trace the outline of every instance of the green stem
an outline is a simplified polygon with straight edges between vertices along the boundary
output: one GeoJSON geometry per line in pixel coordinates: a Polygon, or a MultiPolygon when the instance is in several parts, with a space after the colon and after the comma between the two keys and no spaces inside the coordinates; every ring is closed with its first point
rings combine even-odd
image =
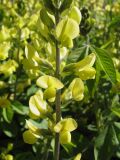
{"type": "MultiPolygon", "coordinates": [[[[58,123],[61,119],[61,90],[58,90],[56,93],[56,123],[58,123]]],[[[56,71],[55,75],[57,79],[58,78],[60,81],[60,50],[58,41],[56,39],[56,71]]],[[[54,160],[59,160],[60,152],[60,138],[59,133],[56,133],[55,138],[55,147],[54,160]]],[[[56,26],[59,22],[59,11],[60,10],[56,9],[56,18],[55,16],[56,20],[56,26]]],[[[58,4],[59,4],[59,0],[58,0],[58,4]]]]}

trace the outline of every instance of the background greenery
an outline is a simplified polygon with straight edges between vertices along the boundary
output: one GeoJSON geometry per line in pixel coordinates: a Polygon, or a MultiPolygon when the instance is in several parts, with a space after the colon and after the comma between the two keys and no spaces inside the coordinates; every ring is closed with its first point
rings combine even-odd
{"type": "MultiPolygon", "coordinates": [[[[86,82],[85,97],[81,102],[68,102],[62,106],[63,116],[71,116],[77,120],[78,124],[78,128],[72,134],[72,144],[61,146],[61,160],[71,160],[73,156],[80,152],[82,155],[82,160],[115,160],[120,159],[120,0],[79,0],[78,2],[82,15],[82,21],[80,25],[80,29],[81,35],[74,42],[74,47],[70,52],[67,61],[70,62],[76,62],[92,52],[95,52],[97,56],[97,60],[95,66],[97,71],[95,80],[90,80],[86,82]],[[112,60],[113,60],[116,72],[114,70],[112,60]]],[[[26,128],[25,123],[25,119],[28,119],[28,106],[30,96],[34,94],[37,90],[36,84],[35,84],[37,77],[41,74],[38,68],[33,70],[26,67],[23,60],[25,56],[24,52],[26,44],[31,43],[39,50],[39,47],[43,45],[44,41],[37,41],[41,35],[39,31],[39,25],[37,20],[39,16],[39,11],[41,7],[39,0],[1,0],[0,5],[0,160],[12,160],[14,156],[14,160],[45,160],[46,153],[49,153],[48,159],[52,159],[53,149],[53,143],[51,142],[48,144],[45,139],[40,140],[34,145],[28,145],[23,142],[22,134],[26,128]]],[[[42,71],[47,73],[47,69],[45,67],[45,62],[41,63],[42,71]]],[[[43,121],[39,124],[45,126],[47,122],[43,121]]],[[[63,81],[68,81],[71,77],[67,78],[63,81]]],[[[44,53],[41,57],[45,58],[44,53]]]]}

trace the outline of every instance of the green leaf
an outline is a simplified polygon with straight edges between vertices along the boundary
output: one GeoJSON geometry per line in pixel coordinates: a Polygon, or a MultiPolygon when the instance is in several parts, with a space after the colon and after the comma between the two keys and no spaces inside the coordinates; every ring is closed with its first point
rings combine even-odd
{"type": "Polygon", "coordinates": [[[114,65],[112,60],[110,56],[106,50],[99,48],[96,47],[92,48],[91,46],[91,50],[96,53],[97,59],[98,59],[98,63],[99,63],[107,76],[112,83],[116,83],[116,73],[114,65]]]}
{"type": "Polygon", "coordinates": [[[112,44],[114,40],[113,39],[108,41],[106,43],[100,47],[103,49],[106,49],[107,48],[112,44]]]}
{"type": "Polygon", "coordinates": [[[5,120],[7,123],[11,123],[12,119],[13,119],[14,113],[13,109],[9,106],[10,107],[4,108],[3,109],[3,116],[5,120]]]}
{"type": "Polygon", "coordinates": [[[110,23],[108,27],[109,27],[109,29],[113,27],[113,28],[117,26],[117,28],[120,24],[120,16],[115,16],[117,17],[114,17],[112,21],[110,23]]]}
{"type": "Polygon", "coordinates": [[[55,12],[55,8],[52,2],[52,0],[43,0],[44,5],[53,15],[55,12]]]}
{"type": "Polygon", "coordinates": [[[54,23],[52,19],[51,19],[46,10],[47,9],[41,9],[40,14],[41,19],[44,24],[45,25],[51,28],[54,27],[54,23]]]}
{"type": "Polygon", "coordinates": [[[117,150],[119,145],[120,145],[120,123],[116,122],[112,123],[114,124],[109,124],[103,132],[97,137],[95,141],[95,145],[94,152],[95,160],[103,160],[105,158],[106,160],[110,160],[117,150]]]}
{"type": "Polygon", "coordinates": [[[78,61],[85,52],[86,48],[87,47],[82,47],[75,49],[70,52],[70,54],[68,54],[67,61],[67,63],[74,63],[78,61]]]}
{"type": "Polygon", "coordinates": [[[61,12],[65,10],[66,9],[70,8],[71,4],[72,4],[73,0],[63,0],[63,2],[60,8],[60,10],[61,12]]]}
{"type": "Polygon", "coordinates": [[[14,101],[12,104],[12,107],[15,112],[21,115],[28,115],[28,111],[29,113],[28,108],[28,107],[23,105],[23,104],[18,101],[14,101]]]}
{"type": "Polygon", "coordinates": [[[36,159],[31,152],[22,152],[24,153],[20,153],[16,155],[15,159],[18,160],[28,160],[26,159],[32,160],[36,160],[36,159]]]}
{"type": "Polygon", "coordinates": [[[112,100],[112,105],[111,109],[112,113],[119,117],[120,119],[120,109],[119,96],[117,94],[112,100]]]}
{"type": "Polygon", "coordinates": [[[18,132],[18,127],[14,121],[12,121],[9,125],[8,123],[4,121],[5,122],[1,122],[1,126],[3,133],[7,136],[11,138],[12,137],[16,137],[16,136],[18,132]]]}

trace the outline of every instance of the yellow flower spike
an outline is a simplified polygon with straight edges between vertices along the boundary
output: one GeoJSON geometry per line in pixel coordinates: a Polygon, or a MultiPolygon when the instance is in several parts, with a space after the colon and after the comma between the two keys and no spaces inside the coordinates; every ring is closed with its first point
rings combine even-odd
{"type": "Polygon", "coordinates": [[[92,67],[94,64],[96,59],[96,55],[93,53],[91,53],[91,54],[87,56],[82,60],[76,63],[75,66],[76,70],[79,71],[77,70],[81,71],[88,67],[92,67]]]}
{"type": "Polygon", "coordinates": [[[30,130],[28,130],[24,132],[23,135],[23,139],[25,143],[32,144],[36,143],[37,139],[37,137],[33,134],[32,133],[30,130]]]}
{"type": "Polygon", "coordinates": [[[66,144],[71,142],[71,133],[68,131],[64,131],[60,133],[60,143],[62,144],[66,144]]]}
{"type": "Polygon", "coordinates": [[[82,80],[92,79],[96,79],[95,78],[96,71],[95,68],[91,67],[88,67],[83,70],[75,73],[75,75],[79,76],[82,80]]]}
{"type": "Polygon", "coordinates": [[[75,156],[74,160],[81,160],[81,153],[80,153],[78,154],[76,155],[78,156],[75,156]]]}
{"type": "Polygon", "coordinates": [[[56,94],[56,89],[54,87],[50,87],[46,89],[44,93],[44,99],[46,100],[47,99],[51,101],[52,103],[52,99],[54,102],[56,94]]]}
{"type": "Polygon", "coordinates": [[[79,78],[75,78],[71,83],[69,87],[70,92],[71,90],[72,98],[77,101],[81,101],[83,99],[84,95],[83,92],[84,94],[84,85],[83,81],[79,78]]]}
{"type": "Polygon", "coordinates": [[[74,6],[71,10],[69,16],[69,17],[73,19],[79,24],[80,24],[82,17],[81,13],[78,7],[74,6]]]}
{"type": "Polygon", "coordinates": [[[38,128],[34,125],[33,126],[33,122],[32,124],[29,120],[26,120],[26,124],[29,130],[35,135],[36,135],[37,138],[41,137],[40,136],[40,129],[38,128]]]}
{"type": "Polygon", "coordinates": [[[35,95],[31,97],[29,103],[29,108],[31,113],[33,113],[33,115],[37,115],[35,116],[40,117],[44,115],[47,111],[47,103],[42,99],[41,98],[39,95],[35,95]]]}
{"type": "Polygon", "coordinates": [[[64,85],[56,78],[51,76],[45,75],[43,76],[41,76],[41,77],[37,79],[36,84],[40,87],[46,89],[50,87],[54,87],[56,89],[60,89],[64,87],[64,85]]]}

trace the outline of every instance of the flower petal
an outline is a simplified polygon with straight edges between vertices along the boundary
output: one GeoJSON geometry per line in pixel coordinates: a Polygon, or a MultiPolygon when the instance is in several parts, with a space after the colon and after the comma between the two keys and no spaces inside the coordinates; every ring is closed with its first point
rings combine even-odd
{"type": "Polygon", "coordinates": [[[34,135],[35,134],[31,134],[33,133],[29,130],[28,130],[24,132],[23,135],[23,139],[25,143],[32,144],[36,143],[37,139],[34,135]]]}
{"type": "Polygon", "coordinates": [[[64,133],[64,131],[60,133],[60,143],[62,144],[66,144],[71,142],[71,133],[69,131],[65,131],[64,133]]]}

